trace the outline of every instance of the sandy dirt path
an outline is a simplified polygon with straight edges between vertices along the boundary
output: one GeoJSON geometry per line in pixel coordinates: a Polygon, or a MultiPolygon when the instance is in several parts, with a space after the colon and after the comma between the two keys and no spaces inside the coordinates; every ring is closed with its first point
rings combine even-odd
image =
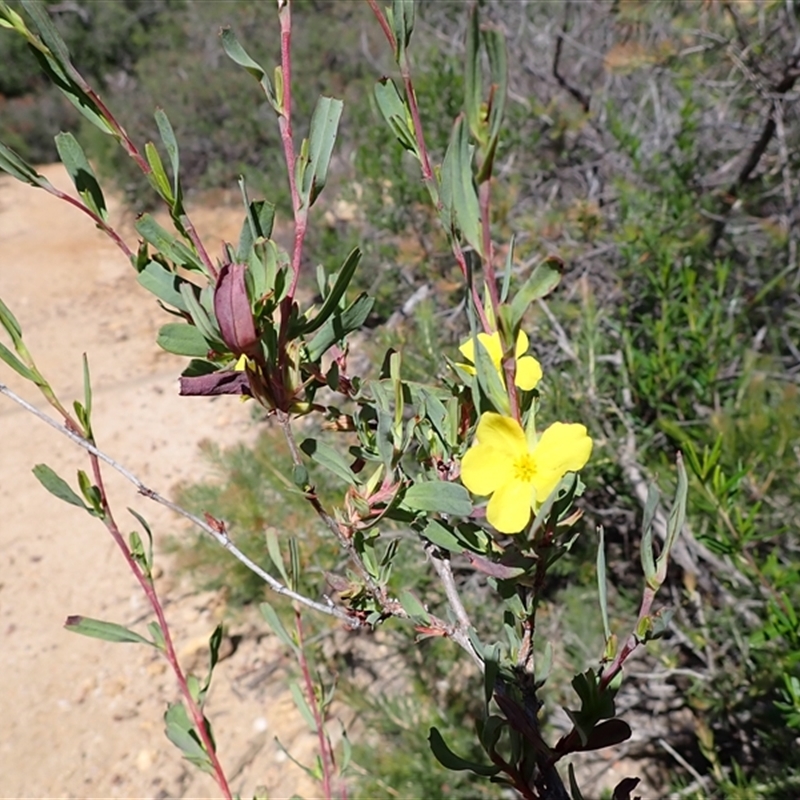
{"type": "MultiPolygon", "coordinates": [[[[45,493],[30,470],[43,461],[74,483],[76,469],[90,469],[85,455],[62,436],[0,396],[0,726],[0,797],[217,797],[213,781],[185,763],[164,736],[162,717],[167,702],[178,699],[176,681],[156,654],[142,646],[106,643],[68,633],[61,627],[68,614],[82,614],[118,622],[143,631],[150,618],[134,580],[101,523],[45,493]]],[[[198,454],[197,443],[207,436],[224,445],[251,440],[256,433],[247,407],[234,398],[178,398],[176,380],[185,360],[159,351],[153,340],[166,315],[138,284],[123,255],[76,210],[38,190],[0,176],[0,295],[17,315],[30,350],[64,402],[82,397],[81,352],[87,352],[94,384],[95,430],[99,445],[158,491],[168,494],[177,482],[208,473],[198,454]]],[[[257,785],[264,784],[273,798],[317,794],[273,742],[276,732],[293,753],[310,761],[314,743],[295,713],[280,677],[290,667],[264,627],[254,624],[235,632],[245,637],[234,655],[219,665],[208,704],[222,759],[233,779],[231,788],[250,796],[257,785]]],[[[199,596],[163,577],[158,587],[171,598],[167,611],[184,660],[202,670],[207,638],[222,613],[213,595],[199,596]]],[[[174,516],[140,497],[119,476],[108,471],[108,485],[118,520],[126,532],[135,526],[125,507],[133,507],[149,519],[157,536],[186,529],[174,516]]],[[[241,216],[238,209],[202,207],[191,213],[215,253],[222,237],[236,241],[241,216]]],[[[35,391],[0,362],[0,379],[43,409],[35,391]]],[[[61,167],[42,169],[52,183],[70,189],[61,167]]],[[[112,219],[121,219],[120,203],[111,203],[112,219]]]]}

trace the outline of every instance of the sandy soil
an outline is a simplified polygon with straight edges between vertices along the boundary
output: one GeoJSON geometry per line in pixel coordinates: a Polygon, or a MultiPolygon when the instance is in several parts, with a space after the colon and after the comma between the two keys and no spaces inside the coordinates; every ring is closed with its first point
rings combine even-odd
{"type": "MultiPolygon", "coordinates": [[[[102,524],[44,492],[30,470],[42,461],[73,482],[77,469],[89,469],[86,456],[61,435],[0,396],[0,682],[0,797],[212,797],[219,795],[212,780],[184,762],[164,736],[162,717],[167,702],[178,699],[176,682],[156,653],[143,646],[105,643],[68,633],[61,627],[68,614],[81,614],[121,623],[142,630],[151,618],[135,583],[102,524]]],[[[41,191],[2,176],[0,184],[0,294],[18,317],[30,350],[64,402],[83,397],[80,354],[87,352],[94,384],[95,430],[99,445],[154,488],[167,495],[177,482],[205,474],[206,466],[198,456],[197,443],[209,435],[222,445],[253,439],[248,409],[234,398],[179,398],[176,381],[184,360],[159,351],[153,340],[165,314],[138,284],[123,255],[76,210],[41,191]]],[[[318,793],[273,742],[276,734],[293,754],[311,764],[314,741],[298,717],[280,678],[290,666],[263,626],[230,630],[244,637],[234,655],[219,665],[207,708],[234,791],[249,797],[260,783],[277,799],[298,792],[312,798],[318,793]]],[[[213,596],[199,596],[163,577],[158,588],[169,597],[168,615],[186,665],[204,669],[207,638],[222,614],[213,596]]],[[[131,506],[150,519],[157,536],[186,530],[169,512],[144,500],[112,472],[107,477],[114,509],[125,531],[135,527],[125,508],[131,506]]],[[[237,240],[240,210],[204,207],[191,214],[215,253],[221,238],[237,240]]],[[[40,407],[46,407],[34,390],[0,362],[0,379],[40,407]]],[[[59,166],[42,169],[53,183],[69,189],[69,182],[59,166]]],[[[122,219],[119,203],[112,205],[112,219],[122,219]]]]}

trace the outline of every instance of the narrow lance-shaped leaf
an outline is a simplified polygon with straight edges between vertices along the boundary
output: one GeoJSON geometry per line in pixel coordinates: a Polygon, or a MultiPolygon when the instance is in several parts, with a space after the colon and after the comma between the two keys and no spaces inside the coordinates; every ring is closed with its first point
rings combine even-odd
{"type": "Polygon", "coordinates": [[[0,359],[13,369],[25,379],[33,382],[37,382],[37,375],[17,358],[6,346],[0,343],[0,359]]]}
{"type": "Polygon", "coordinates": [[[341,454],[332,447],[321,441],[311,438],[307,438],[300,445],[301,450],[316,463],[332,472],[340,478],[353,486],[357,485],[356,477],[341,454]]]}
{"type": "Polygon", "coordinates": [[[72,64],[67,47],[41,3],[30,0],[22,0],[22,5],[33,20],[41,38],[25,28],[25,35],[32,47],[34,55],[42,68],[57,87],[82,115],[103,132],[119,138],[118,132],[92,97],[90,87],[72,64]]]}
{"type": "Polygon", "coordinates": [[[56,474],[54,470],[45,464],[38,464],[32,470],[34,475],[49,492],[59,499],[88,511],[92,511],[85,504],[81,498],[69,485],[66,481],[56,474]]]}
{"type": "Polygon", "coordinates": [[[603,526],[598,526],[598,549],[596,563],[598,590],[598,594],[605,639],[607,643],[611,635],[608,615],[607,596],[607,584],[604,531],[603,526]]]}
{"type": "Polygon", "coordinates": [[[136,278],[138,283],[165,303],[183,312],[189,312],[186,303],[181,293],[180,288],[184,280],[174,273],[168,270],[159,262],[151,260],[147,262],[136,278]]]}
{"type": "Polygon", "coordinates": [[[55,143],[59,156],[67,171],[76,189],[88,207],[103,220],[107,220],[108,215],[105,200],[101,188],[81,146],[72,134],[62,132],[55,136],[55,143]]]}
{"type": "MultiPolygon", "coordinates": [[[[172,182],[172,192],[175,200],[179,203],[181,198],[180,177],[180,161],[178,145],[172,126],[165,112],[159,107],[155,112],[154,116],[163,143],[169,156],[173,179],[172,182]]],[[[179,209],[173,208],[173,213],[177,213],[179,209]]]]}
{"type": "Polygon", "coordinates": [[[483,256],[483,246],[480,207],[472,171],[472,155],[469,143],[469,133],[462,114],[455,122],[442,167],[442,200],[446,217],[445,221],[449,227],[460,230],[466,240],[479,255],[483,256]]]}
{"type": "Polygon", "coordinates": [[[545,260],[536,266],[531,274],[516,294],[511,304],[511,320],[514,327],[518,326],[531,303],[546,296],[554,290],[559,284],[564,267],[563,261],[555,256],[548,256],[545,260]]]}
{"type": "Polygon", "coordinates": [[[374,303],[374,298],[362,293],[343,311],[335,311],[332,317],[327,320],[307,345],[308,354],[310,361],[315,362],[335,343],[344,339],[346,335],[360,328],[365,322],[374,303]]]}
{"type": "Polygon", "coordinates": [[[485,777],[490,777],[499,773],[501,768],[497,766],[481,764],[463,759],[452,751],[447,745],[437,729],[432,727],[429,733],[429,741],[432,752],[437,759],[445,768],[456,771],[468,770],[485,777]]]}
{"type": "Polygon", "coordinates": [[[464,105],[470,131],[477,141],[482,142],[484,138],[484,132],[481,116],[482,88],[481,84],[480,43],[480,35],[477,5],[473,5],[469,13],[467,28],[464,83],[464,105]]]}
{"type": "Polygon", "coordinates": [[[658,506],[659,494],[657,487],[652,484],[648,487],[648,493],[645,505],[642,527],[643,532],[640,547],[640,556],[646,581],[651,588],[658,588],[659,582],[656,577],[656,570],[653,549],[653,524],[658,506]]]}
{"type": "Polygon", "coordinates": [[[656,567],[659,580],[663,581],[666,576],[667,562],[674,544],[684,525],[688,490],[688,480],[686,471],[683,461],[682,454],[678,451],[677,458],[677,466],[678,478],[675,497],[667,522],[667,533],[662,552],[657,561],[656,567]]]}
{"type": "Polygon", "coordinates": [[[468,516],[472,510],[472,504],[468,491],[462,485],[443,481],[422,481],[414,484],[406,490],[402,502],[404,506],[415,510],[436,512],[459,516],[468,516]]]}
{"type": "Polygon", "coordinates": [[[168,352],[180,355],[203,358],[207,356],[210,347],[200,331],[193,325],[178,323],[168,323],[160,329],[157,338],[157,344],[168,352]]]}
{"type": "Polygon", "coordinates": [[[45,177],[41,175],[12,149],[4,144],[0,142],[0,169],[6,172],[16,179],[34,186],[38,188],[49,189],[53,189],[52,185],[45,177]]]}
{"type": "Polygon", "coordinates": [[[205,772],[213,774],[214,770],[212,763],[194,728],[182,703],[169,705],[164,717],[166,727],[165,732],[169,740],[179,748],[186,759],[205,772]]]}
{"type": "Polygon", "coordinates": [[[336,277],[333,287],[325,298],[322,306],[314,318],[306,323],[301,331],[306,334],[315,331],[322,326],[338,307],[339,303],[350,283],[361,259],[361,251],[356,247],[347,257],[336,277]]]}
{"type": "Polygon", "coordinates": [[[482,38],[489,60],[491,83],[491,93],[489,101],[489,135],[484,151],[484,155],[477,181],[481,183],[491,177],[492,168],[504,116],[507,93],[508,75],[506,44],[505,36],[499,31],[491,28],[482,31],[482,38]]]}
{"type": "Polygon", "coordinates": [[[374,90],[374,94],[379,110],[402,146],[419,157],[413,125],[410,114],[406,104],[401,97],[394,82],[389,78],[383,78],[376,83],[374,90]]]}
{"type": "Polygon", "coordinates": [[[66,630],[90,637],[118,643],[139,643],[154,646],[152,642],[133,631],[121,625],[77,615],[67,617],[64,626],[66,630]]]}
{"type": "Polygon", "coordinates": [[[410,41],[414,26],[415,18],[415,0],[393,0],[391,17],[396,43],[396,50],[395,55],[399,64],[405,61],[405,54],[410,41]]]}
{"type": "Polygon", "coordinates": [[[145,157],[151,169],[148,178],[151,184],[160,197],[166,201],[171,207],[174,201],[174,197],[168,176],[164,167],[159,153],[152,141],[145,144],[145,157]]]}
{"type": "Polygon", "coordinates": [[[308,151],[308,165],[303,174],[301,193],[304,203],[311,206],[324,188],[343,107],[343,101],[328,97],[320,97],[313,113],[310,127],[308,151]]]}
{"type": "Polygon", "coordinates": [[[282,114],[282,109],[266,71],[255,61],[247,53],[229,28],[223,28],[220,34],[223,47],[228,56],[235,62],[246,69],[261,85],[269,102],[278,114],[282,114]]]}
{"type": "Polygon", "coordinates": [[[194,252],[165,229],[149,214],[143,214],[135,223],[136,230],[145,240],[159,251],[163,256],[179,265],[191,270],[205,271],[205,267],[194,252]]]}

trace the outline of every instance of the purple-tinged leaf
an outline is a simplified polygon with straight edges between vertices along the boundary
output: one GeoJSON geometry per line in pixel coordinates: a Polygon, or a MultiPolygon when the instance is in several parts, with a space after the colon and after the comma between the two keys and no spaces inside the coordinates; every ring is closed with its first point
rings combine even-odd
{"type": "Polygon", "coordinates": [[[184,396],[244,395],[253,396],[246,372],[237,371],[221,371],[210,374],[191,377],[181,376],[179,395],[184,396]]]}

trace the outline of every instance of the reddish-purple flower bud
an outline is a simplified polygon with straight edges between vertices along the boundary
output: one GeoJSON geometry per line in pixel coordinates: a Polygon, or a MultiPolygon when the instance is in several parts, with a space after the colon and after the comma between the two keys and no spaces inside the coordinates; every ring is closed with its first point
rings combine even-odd
{"type": "Polygon", "coordinates": [[[235,355],[254,355],[257,350],[258,338],[246,286],[245,278],[246,264],[232,263],[221,268],[214,291],[214,310],[223,340],[235,355]]]}

